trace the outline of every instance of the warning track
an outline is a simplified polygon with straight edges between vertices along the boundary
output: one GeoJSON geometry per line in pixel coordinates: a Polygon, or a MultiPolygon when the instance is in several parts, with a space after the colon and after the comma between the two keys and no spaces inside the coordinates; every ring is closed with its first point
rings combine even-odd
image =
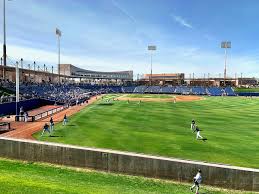
{"type": "MultiPolygon", "coordinates": [[[[28,123],[22,122],[11,122],[11,128],[15,129],[14,130],[6,133],[1,134],[0,137],[9,137],[23,139],[35,139],[31,136],[35,133],[43,129],[44,124],[49,122],[50,118],[51,117],[45,117],[44,119],[34,122],[26,122],[28,123]]],[[[58,123],[63,121],[63,118],[65,114],[69,117],[70,116],[78,112],[90,104],[91,104],[101,97],[102,96],[94,97],[93,97],[89,100],[87,105],[86,103],[81,106],[75,106],[71,107],[53,115],[52,118],[53,116],[54,123],[58,123]]],[[[41,108],[33,110],[36,112],[42,112],[41,108]]],[[[43,109],[46,110],[46,106],[44,106],[43,109]]]]}

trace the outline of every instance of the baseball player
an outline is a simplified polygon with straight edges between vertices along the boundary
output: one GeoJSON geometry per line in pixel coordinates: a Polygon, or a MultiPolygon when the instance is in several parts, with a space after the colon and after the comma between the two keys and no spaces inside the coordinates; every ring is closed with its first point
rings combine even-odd
{"type": "Polygon", "coordinates": [[[193,190],[196,186],[196,194],[198,194],[199,188],[202,180],[201,171],[199,168],[198,171],[196,175],[193,179],[194,183],[193,185],[190,189],[193,193],[193,190]]]}
{"type": "Polygon", "coordinates": [[[67,117],[65,113],[63,121],[63,126],[67,124],[67,117]]]}
{"type": "Polygon", "coordinates": [[[24,115],[24,121],[27,122],[28,122],[28,112],[25,112],[24,115]]]}
{"type": "Polygon", "coordinates": [[[200,139],[204,139],[200,134],[200,130],[198,126],[196,126],[196,129],[192,132],[196,132],[197,133],[196,136],[197,141],[200,137],[200,139]]]}
{"type": "Polygon", "coordinates": [[[192,119],[191,126],[191,130],[194,131],[195,131],[196,127],[196,123],[194,119],[192,119]]]}
{"type": "Polygon", "coordinates": [[[50,134],[51,134],[50,129],[49,131],[49,127],[47,123],[46,122],[43,128],[43,130],[41,136],[41,138],[46,131],[50,134]]]}
{"type": "Polygon", "coordinates": [[[54,129],[54,122],[52,117],[51,116],[50,123],[50,131],[53,131],[54,129]]]}

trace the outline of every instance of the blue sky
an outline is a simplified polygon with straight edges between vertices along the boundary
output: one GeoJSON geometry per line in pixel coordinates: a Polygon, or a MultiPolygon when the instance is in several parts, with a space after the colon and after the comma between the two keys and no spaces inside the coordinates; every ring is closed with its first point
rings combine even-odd
{"type": "MultiPolygon", "coordinates": [[[[62,52],[61,63],[70,63],[87,69],[104,71],[125,70],[133,69],[135,74],[150,73],[150,55],[147,50],[147,45],[157,45],[157,50],[153,56],[154,68],[154,73],[164,73],[185,72],[187,77],[193,72],[198,76],[209,73],[213,75],[223,74],[224,62],[224,50],[219,47],[222,40],[232,40],[232,47],[228,52],[228,74],[232,75],[243,72],[243,76],[254,76],[259,77],[259,21],[259,1],[254,0],[146,0],[42,0],[13,0],[7,2],[7,30],[8,56],[13,60],[23,57],[27,64],[34,60],[39,64],[45,63],[50,66],[57,63],[57,45],[55,33],[56,26],[62,31],[61,48],[62,52]]],[[[1,44],[3,39],[1,32],[0,39],[1,44]]],[[[1,16],[1,31],[2,33],[2,14],[1,16]]],[[[2,10],[2,0],[1,0],[0,10],[2,10]]]]}

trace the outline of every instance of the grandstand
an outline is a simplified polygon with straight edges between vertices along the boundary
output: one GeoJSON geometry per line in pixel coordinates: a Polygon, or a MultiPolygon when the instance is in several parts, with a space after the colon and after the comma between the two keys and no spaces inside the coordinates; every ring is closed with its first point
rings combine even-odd
{"type": "Polygon", "coordinates": [[[220,96],[224,93],[225,93],[223,88],[217,87],[208,87],[207,90],[207,94],[211,96],[220,96]]]}
{"type": "Polygon", "coordinates": [[[175,87],[169,86],[164,86],[166,87],[162,87],[160,91],[162,93],[166,94],[170,94],[175,93],[175,87]]]}
{"type": "MultiPolygon", "coordinates": [[[[45,83],[37,84],[31,83],[20,84],[20,89],[21,99],[42,98],[49,100],[55,101],[61,103],[69,103],[78,99],[79,100],[88,96],[93,93],[99,94],[110,93],[131,93],[142,94],[146,93],[153,94],[168,94],[191,95],[200,95],[219,96],[223,95],[230,96],[234,96],[236,95],[232,87],[227,87],[226,88],[220,87],[208,87],[196,86],[192,87],[186,86],[175,86],[177,87],[169,86],[113,86],[108,86],[85,84],[51,84],[45,83]]],[[[1,97],[1,102],[11,102],[15,100],[15,96],[10,94],[8,96],[4,96],[3,91],[1,97]]],[[[14,83],[9,83],[4,86],[8,91],[15,92],[15,87],[14,83]]]]}
{"type": "Polygon", "coordinates": [[[195,95],[206,95],[207,94],[206,89],[207,88],[203,87],[198,86],[196,87],[192,87],[191,89],[191,93],[195,95]]]}
{"type": "Polygon", "coordinates": [[[149,87],[145,86],[138,86],[134,89],[133,93],[138,93],[142,94],[146,92],[144,91],[149,87]]]}
{"type": "Polygon", "coordinates": [[[150,86],[143,92],[147,93],[151,93],[156,94],[160,93],[161,87],[159,86],[150,86]]]}

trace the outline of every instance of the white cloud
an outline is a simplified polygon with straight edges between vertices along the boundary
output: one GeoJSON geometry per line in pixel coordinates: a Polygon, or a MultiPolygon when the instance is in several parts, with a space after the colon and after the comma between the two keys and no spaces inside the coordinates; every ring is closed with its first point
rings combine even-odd
{"type": "MultiPolygon", "coordinates": [[[[50,68],[53,64],[54,68],[58,62],[57,63],[58,60],[57,53],[49,51],[38,49],[21,46],[15,45],[11,45],[9,44],[7,48],[8,50],[8,56],[9,60],[13,63],[21,58],[23,58],[25,62],[30,63],[33,61],[37,61],[37,64],[41,64],[46,63],[50,68]]],[[[111,61],[103,59],[99,59],[74,55],[74,56],[65,55],[61,55],[61,63],[72,64],[77,66],[83,68],[91,70],[108,71],[129,70],[132,66],[127,65],[123,66],[119,63],[115,63],[111,61]]]]}
{"type": "MultiPolygon", "coordinates": [[[[183,47],[167,48],[169,49],[164,48],[155,53],[153,57],[153,63],[154,73],[169,73],[182,72],[186,74],[186,77],[189,77],[189,74],[194,72],[196,76],[203,77],[203,74],[210,73],[210,76],[218,76],[220,72],[223,76],[224,60],[224,53],[219,53],[203,50],[199,48],[187,47],[183,47]]],[[[103,71],[134,70],[135,74],[149,73],[150,69],[150,56],[148,52],[144,53],[132,53],[125,57],[111,58],[101,58],[76,55],[61,55],[61,63],[65,63],[72,64],[85,69],[103,71]]],[[[8,54],[13,61],[23,58],[25,62],[24,65],[33,61],[35,61],[40,64],[46,63],[50,69],[52,64],[55,68],[57,63],[57,53],[49,51],[9,44],[8,47],[8,54]]],[[[229,53],[227,64],[228,75],[234,76],[236,72],[239,76],[242,71],[244,76],[251,76],[258,77],[257,68],[259,64],[259,58],[255,55],[251,53],[250,54],[246,53],[237,55],[229,53]]]]}
{"type": "Polygon", "coordinates": [[[189,23],[185,20],[185,19],[180,16],[174,15],[170,15],[173,17],[174,21],[181,25],[181,26],[192,29],[194,27],[189,23]]]}

